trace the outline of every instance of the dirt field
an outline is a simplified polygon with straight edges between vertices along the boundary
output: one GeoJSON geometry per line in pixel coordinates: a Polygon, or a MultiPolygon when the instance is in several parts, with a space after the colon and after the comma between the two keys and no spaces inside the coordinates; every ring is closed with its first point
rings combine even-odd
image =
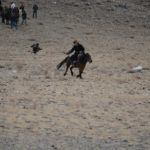
{"type": "MultiPolygon", "coordinates": [[[[25,0],[25,6],[28,16],[28,25],[19,25],[17,32],[15,29],[11,30],[10,26],[0,23],[0,150],[93,150],[150,150],[150,45],[150,2],[145,0],[78,0],[37,0],[39,6],[38,19],[32,19],[32,10],[33,0],[25,0]],[[78,69],[74,70],[75,74],[73,78],[69,73],[64,77],[65,66],[58,70],[56,68],[57,64],[67,56],[63,53],[72,48],[72,41],[76,39],[85,46],[87,52],[91,54],[93,63],[87,65],[83,74],[83,79],[77,79],[78,69]],[[43,50],[36,55],[32,54],[30,46],[38,41],[43,50]],[[141,72],[131,73],[127,72],[138,65],[144,68],[141,72]]],[[[17,6],[21,1],[17,0],[17,6]]],[[[8,4],[7,0],[3,3],[8,4]]]]}

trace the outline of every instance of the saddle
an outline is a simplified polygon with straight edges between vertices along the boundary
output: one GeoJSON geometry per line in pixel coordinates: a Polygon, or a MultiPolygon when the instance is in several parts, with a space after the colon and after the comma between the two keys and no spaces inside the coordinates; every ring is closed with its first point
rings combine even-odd
{"type": "Polygon", "coordinates": [[[81,53],[80,53],[77,58],[77,59],[72,61],[72,62],[75,68],[76,66],[77,68],[77,65],[78,63],[83,64],[85,59],[85,54],[81,53]]]}

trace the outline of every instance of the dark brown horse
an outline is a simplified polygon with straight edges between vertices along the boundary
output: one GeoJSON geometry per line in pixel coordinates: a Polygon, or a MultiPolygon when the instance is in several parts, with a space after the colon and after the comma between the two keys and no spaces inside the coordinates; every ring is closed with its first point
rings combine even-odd
{"type": "Polygon", "coordinates": [[[78,68],[79,70],[79,74],[77,75],[77,79],[78,77],[82,78],[82,74],[87,63],[87,62],[92,63],[92,61],[91,56],[87,53],[85,54],[78,59],[77,64],[78,65],[74,66],[69,56],[67,57],[61,62],[57,65],[57,69],[59,69],[65,62],[66,64],[66,70],[64,74],[64,77],[67,73],[69,68],[70,68],[71,74],[73,77],[73,73],[72,69],[74,68],[78,68]]]}

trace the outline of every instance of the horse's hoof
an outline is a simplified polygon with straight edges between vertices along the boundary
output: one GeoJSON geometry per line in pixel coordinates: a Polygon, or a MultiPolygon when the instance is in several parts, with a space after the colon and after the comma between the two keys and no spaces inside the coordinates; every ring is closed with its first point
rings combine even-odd
{"type": "Polygon", "coordinates": [[[64,73],[64,76],[66,76],[66,73],[64,73]]]}

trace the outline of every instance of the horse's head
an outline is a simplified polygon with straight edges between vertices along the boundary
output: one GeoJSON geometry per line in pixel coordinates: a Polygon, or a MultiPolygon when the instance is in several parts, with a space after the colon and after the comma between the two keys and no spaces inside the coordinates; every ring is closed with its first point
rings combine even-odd
{"type": "Polygon", "coordinates": [[[90,54],[86,53],[86,58],[89,63],[92,63],[92,59],[90,54]]]}

